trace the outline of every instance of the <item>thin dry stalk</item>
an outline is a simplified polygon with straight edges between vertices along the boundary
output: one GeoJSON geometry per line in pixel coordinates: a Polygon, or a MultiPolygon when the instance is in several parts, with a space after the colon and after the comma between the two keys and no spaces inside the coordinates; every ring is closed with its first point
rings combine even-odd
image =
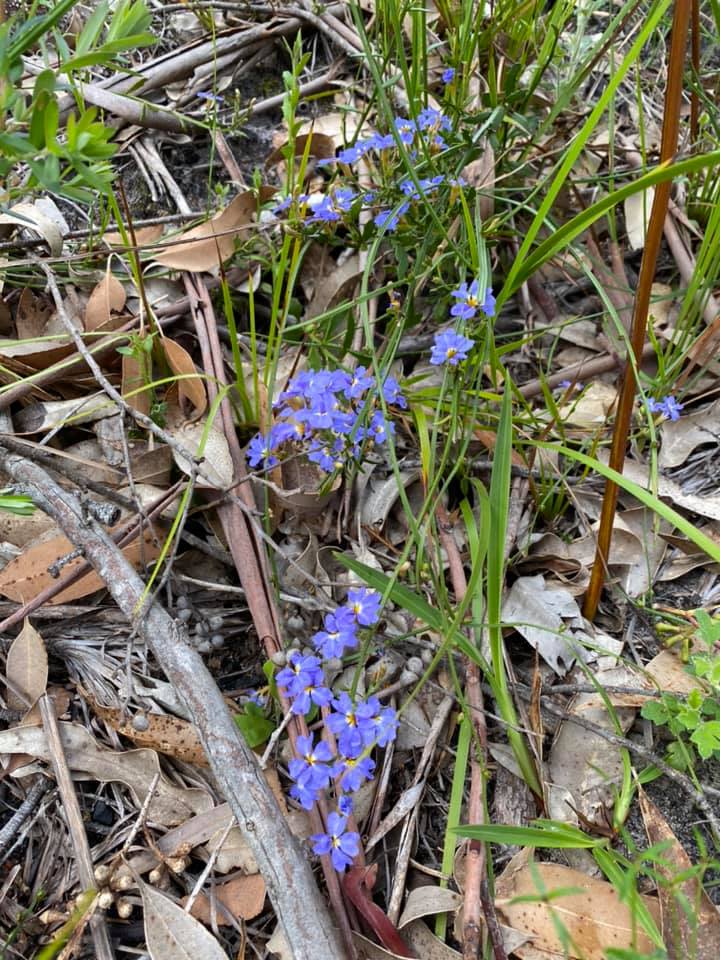
{"type": "MultiPolygon", "coordinates": [[[[50,750],[54,772],[62,802],[62,806],[70,834],[75,856],[78,877],[83,892],[92,890],[96,887],[92,858],[80,808],[67,763],[53,703],[45,693],[38,701],[43,726],[50,750]]],[[[90,920],[90,927],[96,955],[100,960],[113,960],[114,956],[104,916],[96,911],[90,920]]]]}
{"type": "MultiPolygon", "coordinates": [[[[630,341],[630,353],[627,360],[616,415],[609,461],[609,467],[622,474],[637,385],[635,371],[645,346],[648,312],[652,287],[672,185],[671,180],[665,180],[656,187],[639,276],[630,341]]],[[[677,149],[685,53],[692,0],[675,0],[674,12],[660,156],[661,162],[670,162],[677,149]]],[[[583,609],[583,615],[592,620],[596,614],[606,573],[619,488],[612,480],[606,480],[595,559],[583,609]]]]}

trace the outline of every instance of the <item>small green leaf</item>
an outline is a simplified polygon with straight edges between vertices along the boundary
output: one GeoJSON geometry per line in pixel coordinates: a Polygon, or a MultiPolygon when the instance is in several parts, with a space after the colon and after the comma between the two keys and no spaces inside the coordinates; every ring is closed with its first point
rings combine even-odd
{"type": "Polygon", "coordinates": [[[701,722],[691,735],[690,740],[697,746],[698,752],[702,758],[706,760],[710,758],[715,752],[720,750],[720,720],[701,722]]]}
{"type": "Polygon", "coordinates": [[[641,712],[642,717],[658,725],[662,725],[668,722],[670,715],[667,705],[661,701],[657,700],[647,702],[642,705],[641,712]]]}
{"type": "Polygon", "coordinates": [[[245,706],[244,712],[235,715],[235,721],[250,748],[254,749],[267,742],[276,727],[264,714],[262,708],[249,701],[245,706]]]}

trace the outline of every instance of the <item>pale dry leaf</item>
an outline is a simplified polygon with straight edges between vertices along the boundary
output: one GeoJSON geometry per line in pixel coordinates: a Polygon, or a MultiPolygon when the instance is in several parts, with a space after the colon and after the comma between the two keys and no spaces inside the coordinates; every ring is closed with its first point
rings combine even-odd
{"type": "MultiPolygon", "coordinates": [[[[32,599],[49,586],[57,582],[50,573],[48,568],[74,551],[73,545],[65,536],[58,536],[28,548],[18,557],[9,562],[0,573],[0,594],[19,603],[24,603],[32,599]]],[[[121,550],[123,557],[137,569],[157,558],[160,552],[160,546],[154,539],[150,530],[144,532],[144,542],[137,538],[121,550]]],[[[47,602],[53,604],[61,604],[82,598],[104,587],[105,583],[94,571],[90,571],[47,602]]],[[[82,557],[77,557],[62,565],[62,575],[66,575],[84,562],[82,557]]]]}
{"type": "Polygon", "coordinates": [[[161,250],[153,256],[154,261],[169,268],[194,272],[210,271],[216,268],[233,254],[235,247],[235,239],[243,233],[253,221],[257,206],[257,200],[253,191],[246,191],[236,196],[225,209],[209,220],[183,233],[172,237],[172,245],[161,250]]]}
{"type": "Polygon", "coordinates": [[[22,630],[13,641],[7,654],[6,667],[6,674],[9,684],[7,694],[7,706],[11,709],[27,712],[46,689],[48,677],[48,655],[43,638],[26,617],[22,630]]]}
{"type": "MultiPolygon", "coordinates": [[[[506,879],[505,874],[497,880],[495,905],[501,919],[510,926],[527,934],[532,947],[584,960],[604,960],[606,949],[629,950],[633,948],[641,955],[653,953],[653,943],[633,919],[630,907],[621,901],[619,895],[610,883],[592,878],[576,870],[553,863],[527,864],[506,879]],[[565,928],[567,939],[562,938],[559,925],[565,928]]],[[[653,915],[657,916],[657,903],[645,896],[643,901],[653,915]]]]}
{"type": "Polygon", "coordinates": [[[615,387],[600,381],[595,381],[586,388],[578,399],[569,401],[559,406],[559,413],[566,427],[570,427],[583,432],[605,426],[615,406],[617,399],[617,391],[615,387]]]}
{"type": "Polygon", "coordinates": [[[695,412],[685,415],[676,421],[664,420],[658,428],[661,440],[661,448],[658,462],[661,469],[667,469],[682,465],[695,449],[704,444],[716,447],[720,444],[720,399],[700,408],[695,412]]]}
{"type": "Polygon", "coordinates": [[[565,674],[578,657],[582,660],[588,659],[581,644],[589,639],[580,610],[570,591],[563,588],[548,586],[541,573],[531,577],[520,577],[515,581],[503,601],[502,618],[505,624],[514,628],[542,657],[558,675],[565,674]]]}
{"type": "Polygon", "coordinates": [[[410,945],[423,960],[461,960],[461,954],[448,946],[433,934],[426,924],[421,920],[416,919],[408,923],[403,930],[403,936],[410,945]]]}
{"type": "Polygon", "coordinates": [[[460,893],[434,885],[423,885],[411,890],[408,896],[401,916],[398,922],[398,929],[401,929],[413,921],[424,917],[458,910],[462,906],[464,897],[460,893]]]}
{"type": "Polygon", "coordinates": [[[207,397],[204,384],[196,369],[195,364],[190,355],[182,346],[169,338],[163,336],[161,343],[168,365],[174,374],[178,376],[177,387],[180,398],[188,401],[193,409],[192,419],[196,419],[203,415],[207,407],[207,397]]]}
{"type": "Polygon", "coordinates": [[[644,247],[649,219],[654,197],[654,188],[650,187],[646,190],[628,196],[624,202],[624,208],[626,228],[629,245],[634,250],[639,250],[644,247]]]}
{"type": "Polygon", "coordinates": [[[112,327],[112,322],[116,318],[112,315],[121,313],[126,303],[126,292],[122,283],[107,268],[107,272],[93,290],[85,308],[85,320],[84,327],[86,331],[95,331],[101,328],[108,329],[112,327]]]}
{"type": "Polygon", "coordinates": [[[686,670],[678,655],[670,650],[662,650],[645,665],[644,672],[649,675],[656,684],[658,689],[665,692],[682,696],[690,694],[694,690],[703,689],[705,685],[701,678],[692,676],[686,670]]]}
{"type": "Polygon", "coordinates": [[[65,425],[76,427],[88,423],[93,423],[100,419],[117,415],[117,405],[101,391],[85,397],[59,401],[41,401],[30,404],[18,412],[13,419],[17,433],[36,433],[49,431],[65,425]]]}
{"type": "Polygon", "coordinates": [[[715,960],[720,954],[720,914],[705,890],[698,876],[693,876],[693,865],[687,853],[660,812],[641,787],[639,791],[639,802],[646,832],[651,846],[663,844],[662,860],[654,867],[664,881],[657,884],[662,934],[670,958],[691,957],[695,960],[715,960]],[[679,883],[678,878],[683,875],[689,878],[679,883]]]}
{"type": "MultiPolygon", "coordinates": [[[[419,803],[425,788],[424,780],[403,792],[391,811],[378,826],[375,832],[365,845],[366,853],[374,846],[391,830],[407,816],[419,803]]],[[[434,888],[423,887],[419,890],[436,889],[434,888]]],[[[439,893],[443,894],[448,891],[441,890],[439,893]]]]}
{"type": "MultiPolygon", "coordinates": [[[[214,885],[213,894],[217,899],[230,913],[233,917],[249,920],[259,915],[262,911],[266,894],[265,882],[260,874],[237,876],[227,882],[214,885]]],[[[211,924],[211,905],[206,893],[200,892],[191,909],[191,915],[205,924],[211,924]]],[[[231,920],[227,919],[223,911],[218,909],[216,913],[218,925],[231,925],[231,920]]],[[[182,900],[184,906],[188,898],[182,900]]]]}
{"type": "MultiPolygon", "coordinates": [[[[234,469],[230,449],[225,435],[221,429],[213,424],[206,429],[206,420],[200,420],[190,423],[183,423],[177,426],[168,424],[167,430],[183,448],[198,455],[201,448],[203,459],[201,469],[204,476],[197,479],[198,487],[208,487],[223,490],[231,486],[234,479],[234,469]],[[203,436],[207,435],[203,447],[203,436]]],[[[193,464],[177,450],[173,448],[173,457],[176,464],[186,475],[191,476],[193,471],[193,464]]]]}
{"type": "Polygon", "coordinates": [[[17,305],[15,316],[15,329],[18,340],[32,339],[43,336],[46,332],[47,325],[54,308],[50,301],[42,296],[37,296],[31,289],[26,287],[22,290],[17,305]]]}
{"type": "Polygon", "coordinates": [[[0,511],[0,542],[5,542],[21,548],[27,545],[56,526],[53,520],[47,514],[36,508],[30,516],[23,517],[8,511],[0,511]]]}
{"type": "Polygon", "coordinates": [[[166,896],[140,880],[139,886],[143,902],[146,946],[152,960],[227,960],[227,954],[203,925],[166,896]]]}
{"type": "MultiPolygon", "coordinates": [[[[139,807],[144,802],[156,775],[161,774],[149,805],[147,818],[170,827],[183,822],[194,815],[212,809],[212,797],[202,789],[176,787],[162,774],[157,753],[146,748],[117,752],[100,746],[83,725],[61,722],[59,726],[61,739],[69,768],[78,779],[88,779],[103,782],[120,782],[127,785],[139,807]]],[[[18,727],[0,732],[0,755],[23,753],[47,762],[51,759],[44,730],[40,727],[18,727]]],[[[23,767],[13,775],[26,775],[27,769],[23,767]]]]}
{"type": "Polygon", "coordinates": [[[294,960],[294,954],[288,942],[282,926],[278,923],[271,937],[267,942],[266,947],[267,952],[273,956],[277,960],[294,960]]]}
{"type": "MultiPolygon", "coordinates": [[[[548,761],[548,779],[558,789],[550,795],[549,812],[551,818],[574,824],[578,824],[578,816],[564,800],[568,797],[575,810],[589,822],[601,826],[607,823],[607,813],[611,809],[623,775],[621,748],[568,719],[560,724],[552,745],[548,761]]],[[[609,732],[616,732],[616,728],[600,695],[593,693],[578,693],[571,702],[566,711],[609,732]]],[[[611,669],[598,671],[595,675],[596,682],[603,686],[623,686],[634,687],[642,685],[636,674],[623,665],[611,669]]],[[[636,712],[634,707],[617,705],[614,712],[623,734],[632,726],[636,712]]],[[[625,702],[624,695],[608,694],[611,703],[618,704],[625,702]]]]}
{"type": "Polygon", "coordinates": [[[8,210],[0,214],[0,224],[14,225],[24,230],[37,234],[47,243],[52,256],[57,257],[61,255],[63,244],[62,230],[59,226],[38,203],[23,203],[16,204],[8,210]]]}
{"type": "MultiPolygon", "coordinates": [[[[720,495],[715,494],[707,496],[684,493],[679,484],[659,475],[657,479],[657,495],[663,499],[667,499],[675,509],[681,508],[713,520],[720,520],[720,495]]],[[[623,475],[645,489],[652,489],[649,467],[626,458],[623,468],[623,475]]],[[[604,463],[608,463],[608,452],[601,448],[596,455],[604,463]]]]}

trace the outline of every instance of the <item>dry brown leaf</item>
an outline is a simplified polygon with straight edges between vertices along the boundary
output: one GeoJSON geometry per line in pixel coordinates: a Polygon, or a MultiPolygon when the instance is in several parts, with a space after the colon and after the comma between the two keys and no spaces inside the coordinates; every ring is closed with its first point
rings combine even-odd
{"type": "MultiPolygon", "coordinates": [[[[155,242],[162,236],[163,230],[162,223],[134,229],[135,240],[138,247],[155,242]]],[[[118,247],[125,248],[125,243],[120,233],[114,232],[106,232],[103,236],[103,241],[111,247],[118,247]]]]}
{"type": "Polygon", "coordinates": [[[121,313],[126,303],[126,292],[123,284],[110,272],[108,263],[108,268],[103,278],[96,286],[91,293],[85,309],[84,327],[86,331],[95,331],[99,329],[113,329],[113,323],[117,318],[112,315],[121,313]]]}
{"type": "Polygon", "coordinates": [[[117,732],[130,739],[138,746],[152,749],[188,763],[207,765],[207,759],[195,727],[187,721],[173,716],[148,713],[144,715],[148,725],[146,730],[136,730],[131,721],[123,711],[99,704],[89,692],[82,689],[83,695],[99,718],[105,721],[117,732]]]}
{"type": "MultiPolygon", "coordinates": [[[[333,138],[323,133],[311,133],[298,136],[294,142],[294,154],[298,159],[307,153],[308,156],[317,159],[330,159],[335,157],[335,143],[333,138]]],[[[283,152],[289,142],[286,140],[272,152],[265,161],[265,166],[270,167],[286,161],[283,152]]]]}
{"type": "Polygon", "coordinates": [[[32,433],[49,431],[66,424],[76,426],[97,421],[104,418],[117,415],[117,406],[102,391],[87,396],[68,400],[32,403],[18,412],[13,419],[17,433],[32,433]]]}
{"type": "MultiPolygon", "coordinates": [[[[534,948],[585,960],[604,960],[606,949],[634,949],[640,954],[653,952],[653,944],[649,937],[634,924],[630,908],[621,901],[615,889],[610,883],[592,878],[576,870],[550,862],[525,865],[516,871],[505,871],[496,884],[496,908],[501,919],[510,926],[527,934],[534,948]],[[558,931],[558,920],[567,933],[567,941],[563,940],[558,931]],[[537,897],[536,901],[512,902],[521,898],[537,897]],[[552,891],[566,891],[549,897],[552,891]]],[[[653,917],[658,915],[657,902],[645,896],[644,901],[653,917]]]]}
{"type": "Polygon", "coordinates": [[[419,886],[409,892],[401,917],[398,922],[398,929],[401,929],[411,922],[429,915],[433,916],[439,913],[452,912],[460,909],[463,903],[463,895],[456,892],[434,885],[419,886]]]}
{"type": "Polygon", "coordinates": [[[180,398],[188,401],[193,406],[192,419],[196,419],[203,415],[207,407],[207,397],[204,384],[189,353],[181,345],[164,336],[161,341],[167,362],[173,373],[179,377],[177,385],[180,398]]]}
{"type": "MultiPolygon", "coordinates": [[[[73,551],[74,547],[66,537],[59,536],[30,548],[13,560],[0,572],[0,594],[19,603],[27,602],[56,581],[47,570],[50,566],[73,551]]],[[[105,586],[104,582],[94,571],[90,571],[75,583],[63,590],[48,602],[52,604],[66,603],[84,597],[105,586]]],[[[138,539],[121,549],[125,558],[137,569],[157,558],[161,547],[153,540],[151,531],[146,531],[144,543],[138,539]]],[[[65,575],[84,563],[81,557],[77,557],[63,566],[61,575],[65,575]]]]}
{"type": "Polygon", "coordinates": [[[23,288],[17,306],[15,317],[15,329],[18,340],[38,338],[44,335],[47,327],[48,320],[53,311],[53,307],[49,301],[41,296],[36,296],[30,288],[23,288]]]}
{"type": "Polygon", "coordinates": [[[695,412],[683,416],[677,421],[667,420],[662,422],[658,428],[662,443],[658,461],[661,468],[666,469],[679,466],[685,462],[690,454],[699,446],[705,444],[716,446],[720,443],[720,399],[708,405],[704,405],[695,412]]]}
{"type": "MultiPolygon", "coordinates": [[[[259,874],[246,876],[238,876],[224,883],[213,886],[213,894],[227,909],[233,917],[249,920],[259,915],[263,909],[266,893],[265,881],[259,874]]],[[[211,904],[205,893],[201,892],[191,908],[191,915],[202,922],[209,925],[211,921],[211,904]]],[[[231,921],[225,917],[224,910],[218,909],[216,915],[218,925],[231,925],[231,921]]],[[[181,902],[184,907],[189,897],[184,897],[181,902]]]]}
{"type": "MultiPolygon", "coordinates": [[[[213,802],[209,794],[202,789],[177,787],[162,774],[157,753],[146,749],[140,749],[117,752],[100,746],[83,725],[61,722],[58,726],[69,769],[80,779],[97,780],[101,782],[121,782],[128,786],[139,806],[144,802],[156,776],[160,775],[149,805],[148,818],[166,826],[183,823],[189,818],[212,808],[213,802]]],[[[0,732],[0,755],[25,754],[46,762],[50,760],[50,751],[43,728],[34,726],[22,726],[0,732]]],[[[28,771],[23,767],[17,775],[26,775],[28,771]]]]}
{"type": "Polygon", "coordinates": [[[663,650],[653,658],[645,665],[644,670],[655,682],[660,690],[669,693],[681,695],[686,695],[697,689],[704,689],[705,685],[702,679],[692,676],[687,672],[678,656],[670,650],[663,650]]]}
{"type": "Polygon", "coordinates": [[[213,936],[194,918],[166,896],[140,880],[139,886],[143,901],[146,944],[151,960],[227,960],[227,955],[213,936]]]}
{"type": "Polygon", "coordinates": [[[617,391],[615,387],[600,381],[595,381],[587,387],[578,399],[564,403],[559,406],[559,412],[566,427],[574,428],[573,435],[579,431],[595,430],[606,425],[617,401],[617,391]]]}
{"type": "Polygon", "coordinates": [[[6,542],[21,548],[25,546],[56,526],[53,520],[46,514],[36,508],[32,515],[25,517],[14,514],[8,511],[0,511],[0,542],[6,542]]]}
{"type": "Polygon", "coordinates": [[[144,360],[134,355],[124,354],[122,358],[122,372],[121,393],[127,404],[137,411],[145,415],[149,415],[151,404],[151,391],[147,385],[144,360]]]}
{"type": "Polygon", "coordinates": [[[480,192],[480,214],[483,221],[488,219],[494,214],[495,158],[494,150],[490,142],[486,140],[483,145],[482,152],[479,157],[469,163],[462,171],[462,177],[468,185],[480,192]]]}
{"type": "Polygon", "coordinates": [[[7,695],[7,706],[11,709],[27,712],[46,689],[48,677],[48,662],[47,651],[42,636],[37,632],[27,618],[22,630],[13,641],[7,654],[6,667],[6,676],[9,681],[7,695]]]}
{"type": "Polygon", "coordinates": [[[658,885],[661,928],[669,960],[682,960],[688,956],[696,960],[716,960],[720,953],[720,915],[697,877],[691,877],[678,885],[677,876],[691,872],[692,864],[690,858],[657,808],[648,798],[646,793],[639,788],[639,803],[649,843],[653,845],[665,843],[661,859],[655,866],[658,875],[666,881],[658,885]]]}
{"type": "MultiPolygon", "coordinates": [[[[247,191],[237,195],[224,210],[206,222],[172,238],[172,245],[160,250],[153,258],[156,262],[173,269],[200,272],[213,270],[233,254],[235,247],[235,240],[253,221],[258,201],[253,191],[247,191]]],[[[266,199],[266,188],[261,194],[261,199],[266,199]]]]}

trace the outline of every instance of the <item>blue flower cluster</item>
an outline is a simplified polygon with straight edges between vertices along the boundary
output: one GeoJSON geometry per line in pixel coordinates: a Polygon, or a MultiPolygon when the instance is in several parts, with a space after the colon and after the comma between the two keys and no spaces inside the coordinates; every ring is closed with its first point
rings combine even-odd
{"type": "Polygon", "coordinates": [[[394,118],[395,134],[375,134],[343,149],[336,157],[320,160],[317,166],[327,166],[336,162],[352,165],[371,152],[382,153],[397,146],[396,135],[406,147],[418,145],[420,139],[424,139],[431,150],[445,149],[446,144],[439,132],[451,130],[451,120],[440,111],[428,106],[420,112],[416,119],[401,117],[394,118]]]}
{"type": "MultiPolygon", "coordinates": [[[[468,284],[464,282],[451,293],[456,302],[451,308],[449,315],[463,322],[474,319],[478,311],[489,317],[495,316],[495,299],[490,288],[481,293],[477,279],[468,284]]],[[[431,352],[430,363],[434,365],[448,364],[454,367],[467,358],[468,353],[474,345],[474,341],[453,330],[447,330],[436,334],[431,352]]]]}
{"type": "Polygon", "coordinates": [[[653,413],[659,413],[672,421],[677,421],[680,417],[680,413],[684,408],[684,404],[678,403],[672,394],[659,401],[651,398],[647,402],[648,409],[653,413]]]}
{"type": "MultiPolygon", "coordinates": [[[[341,370],[303,371],[293,378],[274,404],[276,421],[267,434],[258,434],[248,445],[247,456],[251,466],[270,469],[278,465],[280,452],[301,452],[327,473],[343,467],[349,459],[357,459],[364,443],[383,444],[394,428],[369,396],[377,391],[375,377],[360,365],[352,374],[341,370]],[[361,425],[362,415],[367,407],[371,409],[368,426],[361,425]]],[[[406,409],[407,403],[395,378],[387,377],[382,385],[382,394],[386,404],[406,409]]]]}
{"type": "MultiPolygon", "coordinates": [[[[311,838],[314,852],[319,855],[330,854],[334,867],[341,872],[351,863],[359,848],[358,833],[347,832],[347,818],[352,811],[351,794],[374,776],[375,763],[369,754],[374,746],[384,747],[397,736],[398,717],[393,707],[383,707],[376,696],[352,699],[346,691],[335,697],[326,684],[320,657],[304,655],[296,650],[289,655],[288,664],[276,677],[277,686],[289,699],[291,713],[305,716],[314,706],[332,708],[324,722],[337,740],[337,756],[325,740],[314,741],[312,736],[297,737],[296,756],[289,762],[289,773],[293,783],[289,793],[304,809],[311,809],[333,780],[337,781],[338,811],[328,815],[328,833],[316,834],[311,838]]],[[[324,660],[341,656],[346,648],[355,649],[358,644],[358,629],[375,626],[380,616],[380,596],[376,591],[360,588],[349,591],[347,603],[325,617],[324,628],[311,639],[324,660]]]]}

